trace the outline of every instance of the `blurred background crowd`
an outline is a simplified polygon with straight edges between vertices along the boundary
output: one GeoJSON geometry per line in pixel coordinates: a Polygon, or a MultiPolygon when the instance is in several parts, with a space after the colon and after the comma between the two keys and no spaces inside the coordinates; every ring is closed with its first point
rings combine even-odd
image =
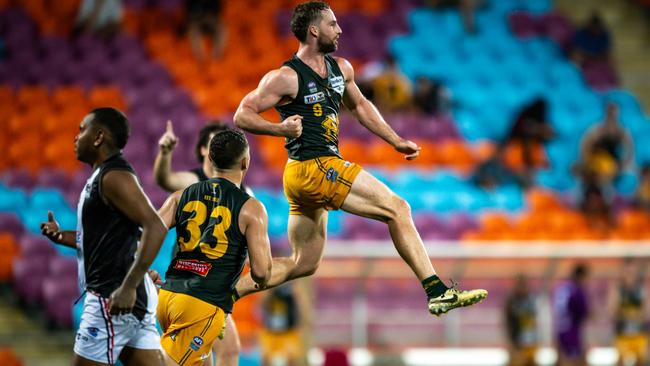
{"type": "MultiPolygon", "coordinates": [[[[634,318],[631,334],[647,336],[647,299],[635,305],[636,314],[623,316],[622,297],[646,289],[644,256],[650,246],[650,119],[643,108],[650,103],[650,1],[643,0],[331,0],[330,4],[343,31],[337,55],[348,58],[355,67],[356,81],[397,132],[423,146],[421,156],[411,163],[361,126],[345,111],[340,117],[341,153],[369,170],[410,203],[416,224],[437,266],[465,284],[489,289],[491,295],[482,305],[436,320],[425,315],[420,287],[397,260],[384,225],[338,212],[330,213],[328,232],[332,248],[317,278],[238,303],[234,314],[243,343],[241,364],[301,364],[302,360],[329,365],[359,364],[529,365],[531,356],[541,364],[562,363],[575,328],[586,331],[586,349],[603,351],[589,354],[589,364],[646,363],[645,353],[625,355],[615,340],[629,330],[620,324],[634,318]],[[412,363],[405,350],[412,348],[489,348],[503,353],[472,357],[462,363],[412,363]],[[273,354],[283,341],[298,347],[273,354]],[[291,336],[273,339],[273,332],[291,336]]],[[[295,0],[0,0],[0,179],[0,365],[68,364],[71,355],[72,329],[80,314],[74,253],[39,237],[39,224],[52,209],[65,229],[76,227],[76,201],[90,170],[76,161],[72,143],[82,117],[93,107],[114,106],[126,112],[133,129],[125,154],[137,170],[145,191],[158,208],[167,196],[153,167],[169,119],[180,142],[172,154],[174,170],[191,170],[202,165],[200,130],[210,123],[232,124],[232,115],[245,94],[254,88],[264,73],[278,66],[298,49],[288,26],[295,0]]],[[[281,138],[249,135],[253,162],[245,181],[267,208],[274,254],[288,250],[286,227],[289,207],[282,191],[281,173],[287,158],[281,138]]],[[[164,274],[174,246],[172,231],[153,267],[164,274]]],[[[276,112],[268,112],[268,119],[279,120],[276,112]]]]}

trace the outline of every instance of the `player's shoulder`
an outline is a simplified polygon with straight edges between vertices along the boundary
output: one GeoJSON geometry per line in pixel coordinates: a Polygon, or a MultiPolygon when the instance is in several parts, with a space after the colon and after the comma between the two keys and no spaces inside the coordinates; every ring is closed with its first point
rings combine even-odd
{"type": "Polygon", "coordinates": [[[354,74],[354,69],[351,63],[346,59],[342,57],[334,56],[332,56],[332,57],[346,77],[350,76],[354,74]]]}
{"type": "Polygon", "coordinates": [[[265,216],[266,216],[266,211],[265,207],[262,202],[254,197],[248,196],[248,198],[241,208],[240,213],[240,219],[249,220],[257,219],[258,220],[265,216]]]}
{"type": "Polygon", "coordinates": [[[270,71],[265,75],[260,83],[260,87],[267,90],[274,90],[282,94],[292,91],[298,87],[298,76],[295,70],[287,66],[283,66],[281,67],[270,71]]]}

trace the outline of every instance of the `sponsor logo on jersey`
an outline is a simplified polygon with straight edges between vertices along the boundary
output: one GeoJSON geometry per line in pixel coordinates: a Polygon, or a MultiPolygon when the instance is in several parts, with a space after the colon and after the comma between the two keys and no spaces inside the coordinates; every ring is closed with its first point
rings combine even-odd
{"type": "Polygon", "coordinates": [[[339,174],[337,171],[332,168],[330,168],[326,173],[326,178],[328,181],[335,182],[339,174]]]}
{"type": "Polygon", "coordinates": [[[332,77],[328,80],[331,86],[338,94],[343,95],[345,87],[345,82],[343,77],[341,76],[335,76],[337,77],[332,77]]]}
{"type": "Polygon", "coordinates": [[[196,260],[192,260],[178,259],[175,263],[173,268],[179,270],[191,272],[199,275],[204,277],[206,277],[212,266],[210,263],[203,262],[196,260]]]}
{"type": "Polygon", "coordinates": [[[323,101],[325,100],[325,96],[323,92],[317,92],[319,93],[310,94],[305,96],[304,99],[304,103],[307,104],[312,104],[323,101]]]}
{"type": "Polygon", "coordinates": [[[175,332],[174,332],[170,334],[170,339],[175,342],[177,337],[177,333],[175,332]]]}
{"type": "Polygon", "coordinates": [[[347,161],[344,162],[344,167],[349,167],[351,164],[351,162],[347,161]]]}
{"type": "Polygon", "coordinates": [[[190,348],[195,351],[198,351],[203,344],[203,342],[204,342],[202,338],[198,336],[194,336],[190,344],[190,348]]]}

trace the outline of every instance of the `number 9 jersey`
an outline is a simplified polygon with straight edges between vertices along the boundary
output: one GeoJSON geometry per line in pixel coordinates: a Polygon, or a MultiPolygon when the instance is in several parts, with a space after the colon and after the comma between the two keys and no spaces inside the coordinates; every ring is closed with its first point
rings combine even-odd
{"type": "Polygon", "coordinates": [[[247,254],[247,242],[239,227],[238,218],[241,209],[250,196],[233,183],[223,178],[214,178],[193,184],[184,190],[180,198],[175,220],[178,250],[168,269],[165,282],[162,288],[168,291],[186,294],[217,306],[229,314],[232,310],[234,289],[242,271],[247,254]]]}

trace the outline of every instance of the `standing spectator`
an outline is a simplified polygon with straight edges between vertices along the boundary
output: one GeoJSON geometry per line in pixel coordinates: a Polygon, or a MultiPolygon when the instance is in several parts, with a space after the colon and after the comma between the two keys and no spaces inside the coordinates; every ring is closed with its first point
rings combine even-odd
{"type": "Polygon", "coordinates": [[[596,175],[592,172],[584,172],[581,180],[582,190],[580,196],[579,208],[586,218],[589,227],[602,237],[606,237],[613,224],[612,209],[612,198],[608,191],[607,187],[598,180],[596,175]]]}
{"type": "Polygon", "coordinates": [[[610,32],[607,27],[602,18],[598,12],[594,12],[584,26],[576,32],[573,43],[573,58],[577,64],[583,66],[590,63],[597,62],[605,62],[611,65],[611,39],[610,32]]]}
{"type": "Polygon", "coordinates": [[[618,366],[629,365],[628,361],[632,360],[634,366],[646,366],[648,358],[647,316],[648,304],[645,298],[644,271],[644,265],[629,258],[624,261],[620,271],[619,280],[615,281],[609,292],[609,307],[615,319],[614,328],[616,336],[615,344],[619,354],[618,366]]]}
{"type": "Polygon", "coordinates": [[[647,212],[650,212],[650,165],[646,164],[642,167],[640,176],[639,183],[635,197],[635,205],[639,208],[643,209],[647,212]]]}
{"type": "Polygon", "coordinates": [[[222,8],[222,4],[221,0],[186,0],[187,22],[188,34],[194,55],[198,60],[204,61],[207,59],[202,37],[205,33],[211,38],[212,46],[210,57],[215,58],[221,57],[225,44],[226,31],[220,19],[222,8]]]}
{"type": "Polygon", "coordinates": [[[403,110],[410,107],[412,98],[411,91],[411,84],[407,77],[400,71],[396,62],[391,56],[387,56],[386,65],[385,69],[373,80],[372,85],[374,99],[380,108],[391,111],[403,110]]]}
{"type": "Polygon", "coordinates": [[[583,332],[585,323],[588,317],[589,311],[588,296],[586,286],[586,282],[588,275],[588,267],[584,264],[577,264],[573,270],[570,280],[557,288],[554,295],[554,307],[556,324],[555,325],[556,339],[558,350],[558,366],[587,366],[583,338],[583,332]]]}
{"type": "Polygon", "coordinates": [[[617,178],[623,169],[631,169],[634,161],[634,150],[632,138],[625,128],[620,125],[618,118],[618,106],[611,103],[607,105],[606,117],[605,121],[593,127],[586,132],[581,143],[581,154],[579,166],[580,175],[587,174],[594,174],[596,179],[600,182],[605,183],[610,183],[617,178]]]}
{"type": "Polygon", "coordinates": [[[542,163],[535,160],[535,149],[541,149],[541,145],[546,142],[554,136],[554,132],[547,120],[547,102],[541,97],[535,99],[521,110],[505,142],[507,144],[516,143],[521,145],[522,155],[522,159],[524,166],[524,170],[528,176],[535,167],[542,163]]]}
{"type": "Polygon", "coordinates": [[[118,33],[121,27],[123,12],[122,0],[82,0],[80,6],[79,11],[73,32],[73,38],[85,33],[91,33],[99,36],[104,39],[110,39],[118,33]]]}
{"type": "Polygon", "coordinates": [[[512,292],[509,296],[506,303],[505,310],[506,327],[510,344],[510,357],[509,366],[532,366],[536,365],[535,356],[539,345],[540,337],[537,321],[538,310],[537,297],[530,291],[529,282],[525,276],[519,274],[512,292]]]}

